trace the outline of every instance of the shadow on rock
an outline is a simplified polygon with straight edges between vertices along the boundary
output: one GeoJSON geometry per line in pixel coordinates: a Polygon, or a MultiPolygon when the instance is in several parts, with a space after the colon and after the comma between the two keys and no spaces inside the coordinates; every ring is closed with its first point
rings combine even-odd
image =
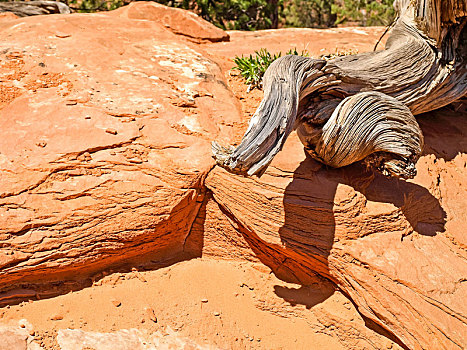
{"type": "Polygon", "coordinates": [[[421,128],[425,138],[425,145],[423,154],[433,154],[437,158],[441,158],[447,161],[454,159],[460,153],[467,153],[467,141],[466,137],[467,131],[467,112],[457,111],[452,107],[448,107],[427,113],[416,118],[421,128]]]}
{"type": "MultiPolygon", "coordinates": [[[[415,231],[420,235],[433,236],[445,230],[446,214],[439,202],[427,189],[419,185],[394,178],[390,178],[366,169],[362,164],[356,164],[340,169],[327,169],[308,157],[294,171],[293,179],[285,190],[283,200],[285,217],[284,224],[279,230],[280,238],[286,250],[302,256],[304,261],[312,260],[314,265],[310,268],[323,277],[334,280],[329,270],[327,259],[334,243],[353,240],[385,231],[401,232],[400,240],[415,231]]],[[[302,293],[300,304],[311,305],[322,302],[311,297],[308,301],[302,293]]],[[[290,291],[286,293],[278,287],[276,294],[286,300],[290,299],[290,291]]]]}
{"type": "Polygon", "coordinates": [[[327,286],[323,286],[323,288],[317,289],[312,286],[302,286],[298,288],[290,288],[282,286],[275,286],[274,289],[275,294],[294,306],[299,304],[304,305],[307,309],[311,309],[315,305],[319,304],[323,302],[328,298],[335,292],[335,288],[331,287],[333,286],[329,284],[327,286]]]}

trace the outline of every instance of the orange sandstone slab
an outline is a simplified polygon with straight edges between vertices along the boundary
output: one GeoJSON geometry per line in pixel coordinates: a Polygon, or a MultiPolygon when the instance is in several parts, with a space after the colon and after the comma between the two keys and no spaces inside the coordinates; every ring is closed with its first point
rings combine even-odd
{"type": "MultiPolygon", "coordinates": [[[[77,279],[108,266],[136,260],[143,256],[171,256],[183,250],[184,241],[196,216],[204,195],[202,180],[214,164],[210,154],[210,141],[221,136],[227,140],[234,134],[230,125],[239,119],[235,99],[224,83],[222,73],[216,64],[202,55],[194,45],[157,22],[99,13],[31,17],[0,23],[0,89],[3,93],[0,108],[0,237],[0,292],[29,283],[49,283],[54,280],[77,279]]],[[[194,18],[201,22],[199,30],[208,25],[202,19],[194,18]]]]}

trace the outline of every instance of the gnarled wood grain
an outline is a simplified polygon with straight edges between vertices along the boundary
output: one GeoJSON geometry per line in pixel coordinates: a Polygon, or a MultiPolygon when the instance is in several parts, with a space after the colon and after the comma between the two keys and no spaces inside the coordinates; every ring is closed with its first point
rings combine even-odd
{"type": "MultiPolygon", "coordinates": [[[[315,150],[310,149],[309,152],[316,152],[315,157],[319,159],[324,163],[336,168],[348,165],[366,158],[374,153],[378,155],[366,160],[375,162],[377,167],[386,175],[391,175],[403,178],[413,177],[415,172],[415,164],[423,148],[423,136],[418,124],[410,111],[406,106],[396,99],[384,94],[375,92],[367,92],[354,95],[343,100],[335,110],[323,128],[323,133],[316,146],[315,150]]],[[[298,135],[306,140],[306,133],[299,126],[298,135]]]]}
{"type": "MultiPolygon", "coordinates": [[[[273,158],[280,150],[294,126],[298,126],[302,142],[311,155],[328,165],[336,167],[347,165],[374,153],[379,157],[382,151],[370,143],[365,147],[357,146],[358,142],[351,143],[353,138],[362,139],[373,133],[369,140],[375,140],[380,129],[368,119],[359,121],[359,129],[352,129],[350,124],[342,125],[338,132],[341,140],[348,140],[340,148],[349,158],[334,162],[318,154],[334,153],[321,147],[329,143],[323,132],[333,112],[345,98],[363,92],[374,91],[396,99],[402,104],[408,107],[413,115],[424,113],[444,106],[461,98],[467,92],[467,33],[464,1],[420,0],[416,2],[397,0],[398,18],[389,38],[385,50],[376,52],[338,58],[325,62],[321,60],[292,56],[280,58],[269,67],[264,78],[265,91],[263,101],[250,122],[250,126],[238,147],[234,149],[214,147],[213,152],[219,164],[236,173],[261,175],[273,158]]],[[[392,149],[407,149],[406,140],[421,139],[418,130],[401,128],[401,123],[394,120],[386,124],[386,128],[395,130],[406,137],[394,139],[392,149]]],[[[413,164],[409,159],[416,160],[421,151],[420,147],[412,149],[415,153],[407,153],[397,171],[384,171],[389,174],[410,178],[414,175],[413,164]]],[[[374,99],[374,104],[354,104],[352,109],[347,109],[346,114],[365,116],[380,103],[381,99],[374,99]]],[[[387,161],[400,162],[400,154],[391,151],[383,153],[387,161]]]]}
{"type": "Polygon", "coordinates": [[[50,14],[60,13],[63,14],[67,14],[71,13],[71,9],[64,3],[56,1],[38,0],[32,1],[22,1],[4,2],[0,2],[0,12],[11,12],[20,17],[24,17],[28,16],[50,14]]]}

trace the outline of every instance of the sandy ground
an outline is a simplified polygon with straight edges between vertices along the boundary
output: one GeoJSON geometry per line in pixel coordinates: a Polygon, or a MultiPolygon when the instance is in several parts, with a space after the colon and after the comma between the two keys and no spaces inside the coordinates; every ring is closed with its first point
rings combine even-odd
{"type": "Polygon", "coordinates": [[[207,344],[226,349],[344,349],[337,336],[332,336],[320,320],[325,315],[332,315],[362,326],[364,322],[348,299],[330,286],[317,289],[286,283],[279,280],[262,265],[250,263],[228,262],[202,258],[183,262],[159,270],[111,274],[96,282],[92,287],[50,299],[26,302],[2,309],[0,313],[3,323],[16,324],[23,318],[31,324],[36,342],[48,349],[59,349],[55,337],[58,329],[70,328],[88,331],[111,332],[121,329],[137,328],[153,332],[169,327],[199,344],[207,344]]]}

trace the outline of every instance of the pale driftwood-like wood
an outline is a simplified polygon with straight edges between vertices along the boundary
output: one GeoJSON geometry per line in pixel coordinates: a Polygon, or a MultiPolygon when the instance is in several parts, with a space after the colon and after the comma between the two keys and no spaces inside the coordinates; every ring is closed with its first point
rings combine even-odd
{"type": "Polygon", "coordinates": [[[404,178],[414,177],[415,163],[421,151],[423,137],[412,116],[440,108],[461,98],[467,92],[467,21],[465,0],[396,0],[395,5],[399,16],[387,42],[385,50],[337,58],[329,61],[295,56],[282,57],[271,64],[264,77],[264,98],[252,119],[240,145],[236,148],[213,145],[213,153],[219,164],[232,172],[248,175],[261,175],[283,145],[290,132],[296,127],[301,141],[312,156],[330,166],[341,167],[372,155],[366,162],[374,165],[386,174],[404,178]],[[388,120],[384,125],[388,135],[392,132],[391,139],[384,142],[385,146],[381,148],[381,120],[388,120]],[[378,94],[366,94],[364,99],[354,98],[350,104],[346,98],[371,90],[378,94]],[[332,113],[336,113],[341,124],[337,127],[332,113]],[[331,149],[331,145],[338,145],[339,149],[331,149]],[[405,105],[408,109],[402,114],[405,105]]]}
{"type": "Polygon", "coordinates": [[[323,162],[336,168],[348,165],[366,158],[374,153],[379,154],[377,158],[373,157],[369,159],[387,175],[391,174],[396,176],[405,178],[412,177],[415,172],[414,164],[422,150],[423,144],[423,136],[419,126],[409,109],[402,103],[396,99],[378,92],[367,92],[354,95],[343,100],[335,110],[323,128],[322,136],[316,146],[316,157],[323,162]],[[347,131],[341,134],[341,130],[347,131]]]}
{"type": "Polygon", "coordinates": [[[15,1],[13,2],[0,2],[0,12],[11,12],[20,17],[23,17],[36,15],[53,14],[57,13],[66,14],[71,13],[70,8],[65,4],[60,2],[54,1],[15,1]]]}
{"type": "Polygon", "coordinates": [[[214,142],[213,151],[217,156],[218,163],[233,171],[250,175],[262,173],[273,158],[280,150],[287,137],[293,129],[295,116],[301,94],[300,88],[304,75],[317,80],[324,75],[321,71],[325,64],[325,60],[312,60],[297,56],[286,56],[281,60],[277,60],[271,64],[263,79],[264,92],[265,96],[252,119],[241,144],[236,149],[230,148],[223,148],[214,142]]]}

